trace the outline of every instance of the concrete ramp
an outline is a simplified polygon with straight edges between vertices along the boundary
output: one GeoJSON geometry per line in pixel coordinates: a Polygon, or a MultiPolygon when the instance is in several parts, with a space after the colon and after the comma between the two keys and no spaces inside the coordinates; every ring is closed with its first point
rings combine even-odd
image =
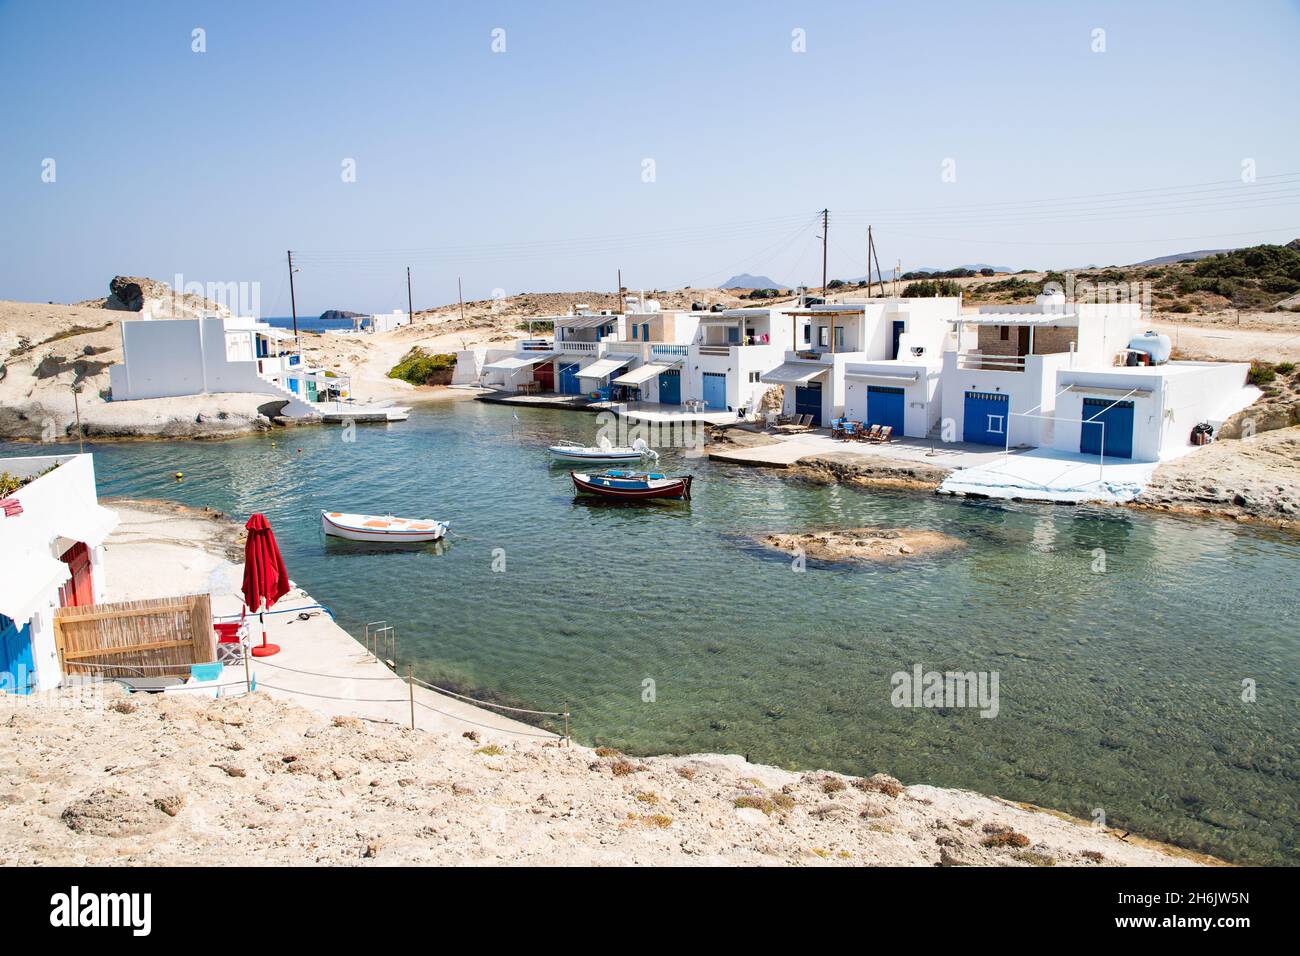
{"type": "Polygon", "coordinates": [[[1120,459],[1102,463],[1097,456],[1067,453],[1042,448],[1011,453],[953,473],[946,478],[937,491],[944,494],[1065,503],[1103,502],[1122,503],[1131,501],[1139,495],[1157,467],[1156,462],[1136,462],[1120,459]]]}

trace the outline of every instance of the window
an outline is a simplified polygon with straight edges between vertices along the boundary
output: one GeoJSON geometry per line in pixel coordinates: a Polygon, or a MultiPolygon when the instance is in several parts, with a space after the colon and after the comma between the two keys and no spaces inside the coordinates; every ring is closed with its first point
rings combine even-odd
{"type": "Polygon", "coordinates": [[[805,324],[803,328],[803,339],[805,344],[811,344],[811,325],[805,324]]]}
{"type": "Polygon", "coordinates": [[[635,323],[632,326],[632,339],[634,340],[638,338],[638,327],[635,323]]]}
{"type": "Polygon", "coordinates": [[[825,326],[818,326],[818,346],[824,348],[829,346],[829,328],[825,326]]]}
{"type": "Polygon", "coordinates": [[[1004,325],[1000,327],[1000,340],[1005,341],[1009,340],[1009,326],[1004,325]]]}

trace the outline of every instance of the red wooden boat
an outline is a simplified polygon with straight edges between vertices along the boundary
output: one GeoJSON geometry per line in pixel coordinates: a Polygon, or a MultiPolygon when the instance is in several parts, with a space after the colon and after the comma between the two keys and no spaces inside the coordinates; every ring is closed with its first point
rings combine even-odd
{"type": "Polygon", "coordinates": [[[570,472],[576,492],[594,494],[606,497],[627,500],[678,499],[690,499],[692,476],[670,477],[660,474],[616,470],[597,474],[570,472]]]}

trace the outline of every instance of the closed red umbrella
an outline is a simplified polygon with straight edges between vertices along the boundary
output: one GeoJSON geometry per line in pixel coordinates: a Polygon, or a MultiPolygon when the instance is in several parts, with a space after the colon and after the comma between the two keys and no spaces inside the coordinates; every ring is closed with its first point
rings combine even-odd
{"type": "Polygon", "coordinates": [[[245,548],[243,591],[245,605],[248,610],[259,614],[262,625],[263,645],[252,648],[252,655],[260,657],[269,656],[279,652],[279,646],[267,643],[263,612],[291,589],[287,569],[281,556],[270,525],[261,513],[252,515],[245,526],[248,532],[245,548]]]}

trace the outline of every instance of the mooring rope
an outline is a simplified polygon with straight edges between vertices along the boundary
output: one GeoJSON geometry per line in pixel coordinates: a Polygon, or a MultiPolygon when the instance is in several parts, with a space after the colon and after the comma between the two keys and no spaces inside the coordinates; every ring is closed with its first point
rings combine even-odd
{"type": "Polygon", "coordinates": [[[561,735],[547,732],[537,733],[510,730],[478,722],[440,710],[422,701],[416,700],[415,703],[419,706],[452,719],[461,721],[494,732],[507,733],[519,736],[564,740],[561,735]]]}

